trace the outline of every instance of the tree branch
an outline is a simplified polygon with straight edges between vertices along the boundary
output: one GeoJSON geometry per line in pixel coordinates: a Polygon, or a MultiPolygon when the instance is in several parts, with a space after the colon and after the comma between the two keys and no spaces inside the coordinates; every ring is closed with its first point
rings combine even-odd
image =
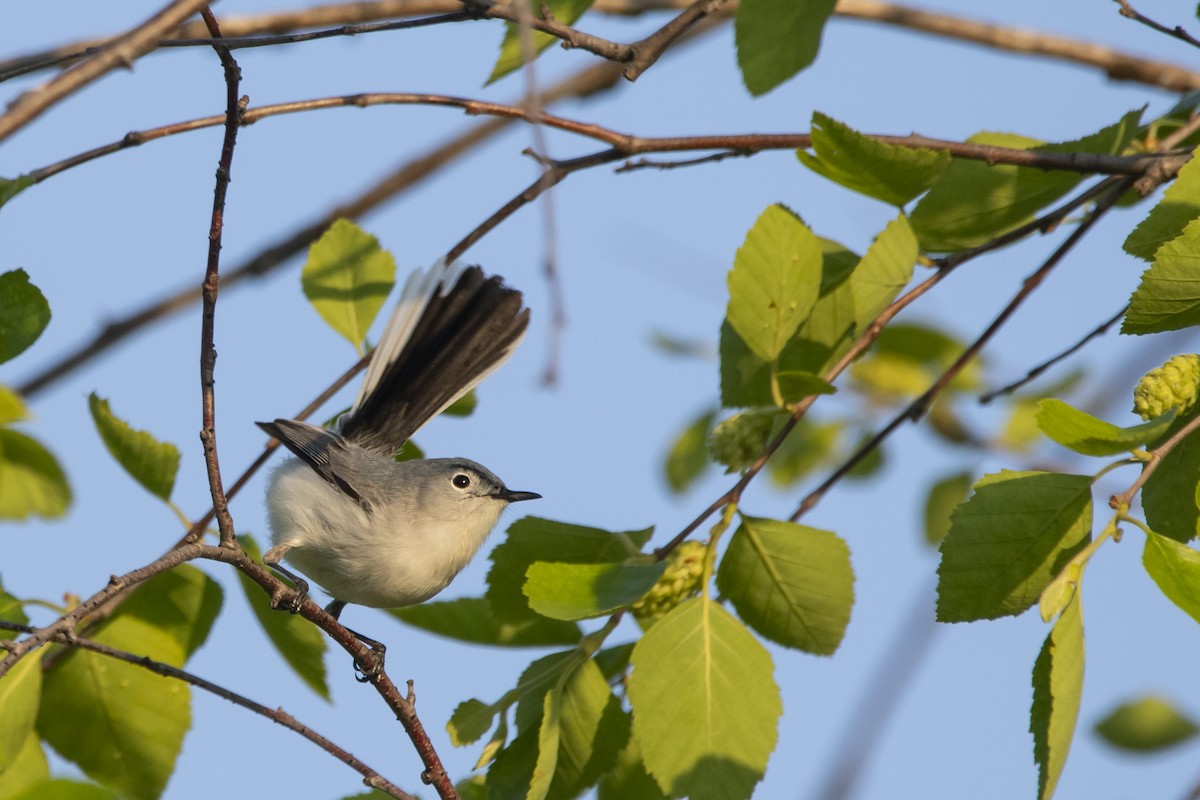
{"type": "MultiPolygon", "coordinates": [[[[90,640],[66,631],[54,635],[50,641],[70,647],[85,650],[141,667],[161,676],[182,681],[242,707],[300,735],[361,774],[365,785],[377,789],[401,800],[417,800],[414,796],[403,791],[348,752],[280,708],[272,709],[235,692],[177,667],[90,640]]],[[[34,627],[0,620],[0,629],[24,633],[34,633],[38,629],[34,627]]],[[[9,649],[16,643],[0,639],[0,649],[9,649]]]]}
{"type": "Polygon", "coordinates": [[[156,47],[159,40],[200,8],[205,7],[208,0],[174,0],[150,19],[113,40],[91,58],[64,71],[40,86],[25,92],[9,103],[7,110],[0,118],[0,142],[23,127],[60,101],[117,67],[130,67],[137,58],[156,47]]]}
{"type": "Polygon", "coordinates": [[[1115,0],[1120,7],[1119,13],[1125,17],[1131,19],[1152,29],[1178,39],[1194,47],[1200,47],[1200,41],[1189,34],[1180,26],[1170,28],[1147,17],[1139,12],[1126,0],[1115,0]]]}

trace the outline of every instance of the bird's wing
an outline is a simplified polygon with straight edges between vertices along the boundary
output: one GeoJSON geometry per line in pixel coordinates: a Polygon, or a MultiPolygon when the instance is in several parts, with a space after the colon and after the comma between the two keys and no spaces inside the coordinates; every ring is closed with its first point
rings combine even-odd
{"type": "Polygon", "coordinates": [[[259,427],[278,440],[289,450],[306,463],[325,480],[357,502],[365,506],[369,505],[360,489],[354,485],[344,470],[337,470],[336,464],[345,460],[342,456],[346,448],[346,442],[342,437],[323,428],[303,422],[284,419],[277,419],[272,422],[256,422],[259,427]]]}

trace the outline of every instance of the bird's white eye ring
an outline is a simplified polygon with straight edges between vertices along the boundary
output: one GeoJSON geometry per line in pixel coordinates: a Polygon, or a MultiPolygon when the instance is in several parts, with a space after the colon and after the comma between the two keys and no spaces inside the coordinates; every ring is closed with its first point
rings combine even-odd
{"type": "Polygon", "coordinates": [[[456,488],[463,489],[467,488],[471,482],[470,477],[464,473],[458,473],[453,476],[452,483],[456,488]]]}

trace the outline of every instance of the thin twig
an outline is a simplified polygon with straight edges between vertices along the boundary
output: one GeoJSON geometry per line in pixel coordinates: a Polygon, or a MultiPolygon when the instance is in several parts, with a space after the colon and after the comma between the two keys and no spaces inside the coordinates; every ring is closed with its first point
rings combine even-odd
{"type": "Polygon", "coordinates": [[[1123,192],[1132,184],[1132,179],[1124,179],[1099,198],[1089,214],[1023,284],[1002,310],[984,330],[920,397],[915,399],[886,425],[864,443],[821,484],[804,498],[790,517],[795,522],[819,502],[830,489],[905,422],[916,422],[924,415],[933,401],[966,366],[972,361],[1057,265],[1118,200],[1123,192]]]}
{"type": "MultiPolygon", "coordinates": [[[[187,671],[163,662],[122,650],[67,632],[54,635],[51,641],[73,648],[85,650],[141,667],[161,676],[182,681],[242,707],[300,735],[361,774],[365,785],[375,788],[401,800],[415,800],[414,796],[405,792],[348,752],[280,708],[273,709],[187,671]]],[[[38,629],[34,627],[0,620],[0,629],[24,633],[34,633],[38,629]]],[[[16,643],[0,639],[0,649],[8,649],[16,643]]]]}
{"type": "Polygon", "coordinates": [[[1111,497],[1109,503],[1111,508],[1119,510],[1128,508],[1134,496],[1159,467],[1164,457],[1182,442],[1186,438],[1200,427],[1200,416],[1199,414],[1182,427],[1165,442],[1149,452],[1149,457],[1143,464],[1142,470],[1135,481],[1125,492],[1111,497]]]}
{"type": "MultiPolygon", "coordinates": [[[[219,268],[225,205],[241,114],[248,100],[239,99],[240,70],[230,51],[218,42],[212,45],[221,62],[227,91],[224,136],[216,175],[209,233],[209,245],[204,280],[201,287],[202,317],[200,359],[200,375],[202,410],[202,429],[200,434],[214,511],[220,534],[220,542],[223,547],[237,548],[236,536],[221,478],[215,427],[215,372],[216,352],[214,345],[215,311],[220,279],[219,268]]],[[[214,41],[221,38],[219,24],[206,6],[201,13],[214,41]]]]}
{"type": "Polygon", "coordinates": [[[1120,7],[1119,13],[1123,16],[1167,35],[1178,39],[1194,47],[1200,47],[1200,41],[1189,34],[1181,26],[1169,27],[1151,19],[1145,16],[1132,7],[1128,0],[1115,0],[1120,7]]]}
{"type": "Polygon", "coordinates": [[[4,114],[0,116],[0,142],[45,112],[53,105],[118,67],[130,68],[137,58],[155,48],[159,39],[205,5],[209,0],[173,0],[150,19],[117,38],[89,59],[63,71],[42,85],[21,94],[9,104],[4,114]]]}
{"type": "Polygon", "coordinates": [[[632,45],[633,55],[622,74],[627,80],[634,81],[653,65],[672,44],[690,28],[706,17],[719,11],[730,0],[695,0],[691,4],[669,22],[651,35],[632,45]]]}
{"type": "Polygon", "coordinates": [[[1020,379],[1002,387],[982,394],[979,398],[980,404],[987,404],[999,396],[1010,394],[1021,388],[1034,380],[1048,369],[1082,349],[1089,342],[1105,334],[1110,327],[1118,322],[1125,314],[1129,307],[1127,303],[1114,315],[1083,336],[1071,346],[1028,370],[1025,376],[1020,379]]]}
{"type": "Polygon", "coordinates": [[[702,157],[672,161],[661,161],[643,158],[636,161],[629,161],[613,171],[617,173],[635,172],[644,169],[668,170],[724,161],[730,158],[751,156],[753,152],[745,151],[730,150],[710,154],[702,157]]]}

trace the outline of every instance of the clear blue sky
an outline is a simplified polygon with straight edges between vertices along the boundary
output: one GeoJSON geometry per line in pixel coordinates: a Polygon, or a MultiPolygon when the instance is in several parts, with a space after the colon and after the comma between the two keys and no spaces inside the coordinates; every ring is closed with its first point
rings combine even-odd
{"type": "MultiPolygon", "coordinates": [[[[660,462],[677,429],[717,397],[716,361],[670,358],[650,344],[655,331],[714,344],[724,309],[725,274],[747,228],[767,204],[784,201],[818,232],[861,252],[894,212],[825,182],[781,152],[669,172],[594,170],[572,176],[553,194],[557,248],[568,313],[557,386],[540,385],[550,333],[542,214],[524,209],[466,256],[525,290],[534,315],[530,334],[512,362],[483,386],[474,417],[436,422],[418,436],[429,455],[468,455],[545,500],[510,511],[617,529],[655,525],[664,543],[731,482],[714,473],[683,499],[666,493],[660,462]]],[[[1012,131],[1053,141],[1084,136],[1147,102],[1155,115],[1175,102],[1166,92],[1109,83],[1094,70],[1007,55],[862,22],[834,19],[815,67],[762,99],[750,100],[735,70],[730,28],[655,65],[636,85],[554,109],[565,115],[644,135],[806,130],[815,109],[867,131],[960,139],[980,130],[1012,131]]],[[[0,213],[5,269],[24,267],[47,295],[55,318],[35,348],[0,370],[0,382],[12,384],[93,333],[105,319],[181,286],[200,283],[220,130],[212,129],[159,141],[77,168],[27,192],[0,213]]],[[[22,597],[88,596],[116,574],[151,560],[181,534],[176,519],[114,466],[91,426],[85,396],[95,390],[124,418],[183,449],[175,499],[192,516],[207,508],[198,430],[198,306],[118,347],[36,399],[30,431],[59,454],[77,495],[70,515],[52,523],[8,527],[1,570],[6,588],[22,597]]],[[[928,434],[906,428],[890,443],[888,465],[878,481],[840,486],[805,522],[839,532],[852,546],[858,598],[844,645],[830,660],[771,648],[785,703],[779,742],[758,797],[811,798],[831,765],[853,709],[918,598],[931,598],[936,556],[920,540],[920,506],[930,478],[961,467],[990,471],[1028,461],[983,460],[933,446],[928,434]]],[[[1037,786],[1028,727],[1031,667],[1047,629],[1033,613],[1012,620],[940,628],[861,781],[859,797],[1030,798],[1037,786]]],[[[1111,705],[1146,691],[1165,691],[1195,716],[1200,712],[1192,675],[1200,653],[1195,624],[1160,595],[1140,569],[1141,535],[1132,530],[1122,545],[1106,545],[1088,570],[1084,600],[1088,663],[1079,733],[1059,789],[1059,798],[1179,797],[1197,780],[1195,745],[1149,760],[1128,758],[1100,744],[1089,728],[1111,705]]],[[[226,215],[224,264],[231,266],[472,120],[442,108],[339,109],[267,120],[241,131],[226,215]]],[[[219,447],[228,482],[256,455],[264,440],[253,420],[293,414],[351,362],[354,354],[308,307],[299,290],[299,258],[267,279],[222,294],[217,318],[219,447]]],[[[252,104],[367,91],[424,91],[508,101],[522,89],[517,76],[483,89],[501,33],[498,23],[472,23],[237,53],[252,104]]],[[[331,654],[332,706],[308,693],[263,640],[228,569],[209,567],[226,591],[226,611],[189,669],[271,706],[281,705],[409,790],[418,790],[419,760],[375,693],[355,683],[345,655],[331,654]]],[[[144,128],[222,111],[225,89],[211,51],[155,54],[61,105],[0,148],[0,174],[11,176],[144,128]]],[[[359,791],[357,776],[292,734],[197,691],[193,727],[166,796],[174,800],[258,794],[332,798],[359,791]]],[[[428,263],[535,177],[528,129],[514,129],[361,222],[395,253],[402,271],[428,263]]],[[[990,375],[1007,382],[1115,312],[1136,284],[1142,267],[1118,247],[1145,207],[1112,215],[1066,262],[989,350],[990,375]]],[[[410,630],[371,610],[350,608],[344,621],[389,644],[389,672],[416,681],[418,710],[454,776],[464,776],[479,751],[452,749],[442,727],[454,705],[467,698],[496,699],[536,653],[475,649],[410,630]]],[[[972,264],[905,314],[969,337],[992,317],[1054,241],[1026,243],[972,264]]],[[[948,10],[1076,36],[1183,63],[1196,52],[1119,17],[1114,5],[1026,2],[941,4],[948,10]]],[[[151,12],[150,2],[103,5],[78,1],[10,7],[0,37],[5,54],[122,28],[151,12]]],[[[1134,377],[1195,343],[1145,343],[1113,334],[1073,362],[1093,370],[1088,390],[1110,399],[1107,418],[1124,425],[1134,377]]],[[[787,515],[807,486],[779,492],[760,482],[742,506],[758,516],[787,515]]],[[[266,538],[261,476],[232,505],[238,528],[266,538]]],[[[441,598],[480,595],[496,536],[441,598]]],[[[583,27],[619,40],[637,39],[662,21],[594,18],[583,27]]],[[[592,62],[586,53],[555,51],[537,63],[542,83],[592,62]]],[[[565,158],[599,149],[586,141],[553,134],[552,155],[565,158]]],[[[1193,3],[1154,4],[1163,21],[1195,23],[1193,3]]],[[[216,5],[219,14],[249,13],[281,4],[231,1],[216,5]]],[[[861,411],[845,392],[817,405],[845,415],[861,411]]],[[[1044,458],[1069,464],[1067,453],[1046,448],[1044,458]]]]}

